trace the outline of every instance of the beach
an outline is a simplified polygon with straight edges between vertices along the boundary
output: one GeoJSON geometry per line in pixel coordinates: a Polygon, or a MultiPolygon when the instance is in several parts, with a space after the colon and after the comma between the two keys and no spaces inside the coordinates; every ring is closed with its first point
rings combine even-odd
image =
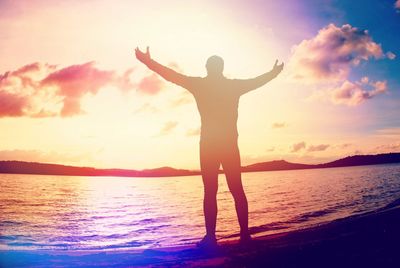
{"type": "Polygon", "coordinates": [[[370,212],[341,219],[325,224],[306,229],[258,237],[250,245],[239,245],[236,241],[220,243],[218,250],[206,251],[200,250],[192,246],[186,246],[170,248],[118,251],[53,251],[49,250],[25,251],[0,251],[0,267],[128,267],[132,266],[145,267],[243,267],[398,267],[400,263],[400,258],[398,242],[400,241],[400,199],[383,208],[370,212]]]}

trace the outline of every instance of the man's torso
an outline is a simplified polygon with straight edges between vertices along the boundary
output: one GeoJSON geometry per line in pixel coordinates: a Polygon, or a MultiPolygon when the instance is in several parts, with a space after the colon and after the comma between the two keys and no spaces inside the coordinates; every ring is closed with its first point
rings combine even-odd
{"type": "Polygon", "coordinates": [[[238,133],[237,129],[238,109],[239,100],[240,96],[239,91],[235,88],[235,84],[233,80],[222,77],[217,79],[212,79],[208,77],[203,78],[193,78],[189,91],[194,95],[201,118],[201,140],[224,141],[233,139],[237,139],[238,133]]]}

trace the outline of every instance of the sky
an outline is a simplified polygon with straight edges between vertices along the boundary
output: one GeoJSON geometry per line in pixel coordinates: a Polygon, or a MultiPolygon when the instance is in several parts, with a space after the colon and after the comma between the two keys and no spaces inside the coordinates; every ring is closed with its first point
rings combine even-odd
{"type": "Polygon", "coordinates": [[[260,0],[238,1],[180,1],[143,1],[73,0],[61,1],[39,0],[24,1],[0,0],[0,160],[17,160],[105,168],[125,168],[140,169],[170,166],[178,168],[199,169],[199,154],[198,150],[200,119],[193,96],[182,88],[164,81],[135,59],[134,50],[137,46],[143,49],[149,45],[152,58],[188,76],[206,76],[205,62],[210,55],[220,55],[225,61],[225,75],[230,78],[251,78],[271,70],[276,58],[285,63],[284,71],[274,80],[241,98],[238,118],[239,144],[243,165],[264,161],[284,159],[288,161],[306,163],[320,163],[355,154],[374,154],[400,151],[400,1],[393,0],[346,1],[323,0],[297,1],[264,1],[260,0]]]}

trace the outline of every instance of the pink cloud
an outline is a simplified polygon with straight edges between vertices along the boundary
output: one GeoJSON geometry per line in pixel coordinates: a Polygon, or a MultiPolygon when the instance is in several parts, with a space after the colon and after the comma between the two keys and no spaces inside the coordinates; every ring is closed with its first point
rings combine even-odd
{"type": "Polygon", "coordinates": [[[371,91],[370,95],[373,96],[383,93],[387,92],[387,81],[379,81],[370,84],[374,87],[374,90],[371,91]]]}
{"type": "Polygon", "coordinates": [[[349,80],[350,72],[353,67],[358,65],[363,61],[368,61],[371,57],[376,59],[383,58],[395,59],[396,55],[391,52],[384,53],[380,45],[374,42],[367,30],[360,30],[348,24],[338,27],[333,24],[330,24],[320,30],[317,35],[310,39],[304,40],[293,49],[291,58],[289,62],[289,69],[295,79],[301,80],[310,83],[316,83],[326,88],[321,88],[312,95],[309,99],[319,99],[328,100],[335,104],[341,104],[351,106],[359,105],[365,101],[388,91],[386,81],[382,81],[372,82],[368,77],[364,76],[359,81],[353,82],[349,80]]]}
{"type": "Polygon", "coordinates": [[[55,65],[36,63],[26,65],[14,71],[8,71],[0,76],[0,117],[15,116],[42,117],[60,116],[65,117],[77,115],[84,113],[80,103],[81,98],[89,94],[93,95],[97,94],[100,89],[106,86],[113,86],[123,90],[129,90],[135,87],[130,78],[133,69],[128,69],[121,75],[112,70],[102,70],[96,67],[93,61],[88,63],[73,65],[63,68],[59,68],[55,65]]]}
{"type": "Polygon", "coordinates": [[[400,9],[400,0],[397,0],[395,3],[395,7],[396,9],[400,9]]]}
{"type": "Polygon", "coordinates": [[[331,101],[335,104],[342,104],[350,106],[354,106],[358,105],[362,103],[366,100],[370,99],[380,94],[387,92],[387,81],[368,82],[369,78],[363,77],[361,82],[352,83],[352,82],[346,80],[339,86],[329,91],[331,101]],[[367,84],[374,89],[368,90],[364,88],[366,83],[367,84]]]}
{"type": "Polygon", "coordinates": [[[129,68],[131,69],[126,70],[121,77],[118,78],[115,82],[115,86],[122,90],[123,91],[128,91],[135,87],[130,78],[130,77],[134,70],[134,68],[129,68]]]}
{"type": "Polygon", "coordinates": [[[81,109],[80,100],[79,98],[70,97],[66,97],[63,102],[63,106],[60,112],[60,115],[63,117],[70,117],[75,115],[84,114],[84,111],[81,109]]]}
{"type": "Polygon", "coordinates": [[[55,66],[46,64],[36,63],[31,63],[33,64],[26,65],[14,71],[10,71],[6,72],[0,76],[0,117],[34,115],[39,112],[35,109],[33,101],[35,97],[40,80],[49,72],[55,68],[55,66]]]}
{"type": "Polygon", "coordinates": [[[11,91],[15,93],[23,93],[22,91],[27,88],[33,88],[37,86],[40,80],[44,78],[47,74],[57,67],[53,65],[44,64],[36,62],[31,64],[26,65],[14,71],[8,71],[1,75],[0,76],[0,90],[7,91],[11,91]]]}
{"type": "Polygon", "coordinates": [[[27,97],[16,94],[14,94],[4,91],[0,91],[0,116],[16,117],[24,115],[24,109],[27,105],[29,101],[27,97]]]}
{"type": "Polygon", "coordinates": [[[140,81],[138,87],[138,91],[149,95],[154,95],[160,92],[162,88],[163,84],[163,83],[160,79],[156,74],[152,74],[152,75],[145,77],[140,81]]]}
{"type": "Polygon", "coordinates": [[[112,71],[103,71],[98,69],[94,66],[94,62],[88,62],[88,63],[77,65],[73,65],[51,73],[44,79],[40,82],[42,86],[49,86],[56,85],[59,89],[59,94],[68,97],[80,97],[85,94],[88,93],[96,94],[100,88],[114,81],[115,80],[114,75],[116,74],[112,71]]]}
{"type": "Polygon", "coordinates": [[[291,58],[289,62],[289,66],[295,78],[311,81],[326,81],[330,82],[343,80],[348,78],[351,67],[359,65],[361,61],[366,61],[372,58],[382,58],[385,56],[380,45],[373,41],[367,30],[360,30],[348,24],[338,27],[334,24],[331,24],[321,29],[316,36],[307,40],[303,40],[300,44],[293,48],[291,58]]]}
{"type": "Polygon", "coordinates": [[[83,113],[80,104],[80,98],[87,94],[96,94],[99,90],[99,89],[116,81],[115,74],[113,71],[104,71],[97,69],[94,65],[94,61],[79,65],[73,65],[51,73],[47,77],[41,81],[41,87],[54,86],[57,88],[57,95],[65,97],[63,98],[63,105],[59,115],[66,117],[81,114],[83,113]]]}

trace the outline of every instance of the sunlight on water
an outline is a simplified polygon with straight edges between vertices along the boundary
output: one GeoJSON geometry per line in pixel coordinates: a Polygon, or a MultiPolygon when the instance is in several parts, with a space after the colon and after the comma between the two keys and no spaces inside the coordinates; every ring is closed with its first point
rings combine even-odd
{"type": "MultiPolygon", "coordinates": [[[[82,177],[0,174],[0,249],[116,249],[157,247],[193,243],[203,235],[204,224],[202,210],[203,185],[200,176],[185,177],[157,178],[82,177]]],[[[301,228],[380,208],[400,197],[400,165],[390,165],[310,170],[264,172],[242,174],[249,203],[251,230],[255,236],[301,228]]],[[[232,197],[227,188],[224,176],[220,175],[219,180],[217,236],[222,239],[227,239],[239,231],[232,197]]]]}

